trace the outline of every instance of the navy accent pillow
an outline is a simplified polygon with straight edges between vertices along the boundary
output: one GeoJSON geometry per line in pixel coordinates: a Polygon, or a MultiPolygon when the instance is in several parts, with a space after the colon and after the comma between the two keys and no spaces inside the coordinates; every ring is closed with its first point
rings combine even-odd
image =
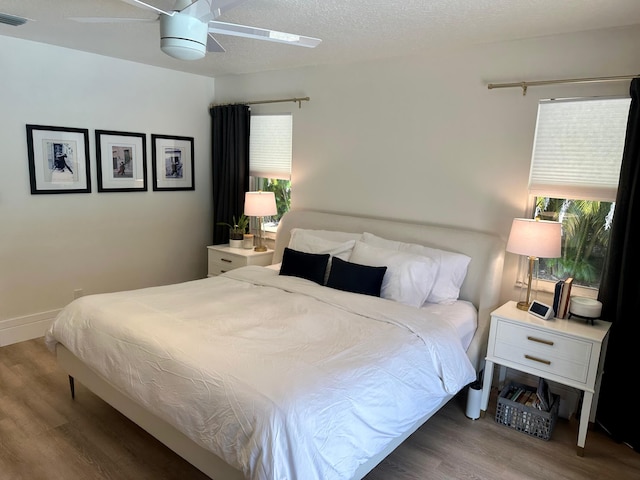
{"type": "Polygon", "coordinates": [[[384,276],[387,270],[387,266],[370,266],[353,263],[345,261],[337,257],[333,257],[329,277],[327,282],[327,286],[332,288],[350,292],[380,297],[381,288],[384,276]]]}
{"type": "Polygon", "coordinates": [[[283,254],[282,263],[280,271],[280,275],[294,276],[310,280],[322,285],[324,281],[325,274],[330,254],[315,254],[298,251],[285,247],[283,254]]]}

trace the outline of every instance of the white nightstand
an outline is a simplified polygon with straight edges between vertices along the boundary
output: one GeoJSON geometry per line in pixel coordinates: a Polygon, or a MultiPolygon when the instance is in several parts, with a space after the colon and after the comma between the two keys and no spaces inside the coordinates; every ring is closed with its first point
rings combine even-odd
{"type": "Polygon", "coordinates": [[[228,244],[218,245],[208,246],[208,276],[215,276],[230,270],[249,265],[266,266],[272,264],[273,250],[269,250],[265,252],[257,252],[252,249],[234,248],[230,248],[228,244]]]}
{"type": "Polygon", "coordinates": [[[610,323],[602,320],[595,320],[593,326],[581,320],[557,319],[543,320],[517,308],[515,302],[511,301],[492,312],[481,403],[482,415],[486,412],[493,379],[494,364],[500,365],[500,385],[504,382],[507,367],[584,391],[578,434],[577,451],[579,456],[583,456],[589,420],[594,421],[602,370],[610,323]]]}

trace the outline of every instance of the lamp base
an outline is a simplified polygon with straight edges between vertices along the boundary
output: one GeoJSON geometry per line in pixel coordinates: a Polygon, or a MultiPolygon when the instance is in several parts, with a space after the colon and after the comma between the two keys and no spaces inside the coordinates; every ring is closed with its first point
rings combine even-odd
{"type": "Polygon", "coordinates": [[[517,308],[521,310],[528,311],[529,307],[530,307],[530,303],[522,301],[516,303],[517,308]]]}
{"type": "Polygon", "coordinates": [[[254,251],[259,252],[266,252],[268,250],[266,246],[255,246],[254,249],[254,251]]]}

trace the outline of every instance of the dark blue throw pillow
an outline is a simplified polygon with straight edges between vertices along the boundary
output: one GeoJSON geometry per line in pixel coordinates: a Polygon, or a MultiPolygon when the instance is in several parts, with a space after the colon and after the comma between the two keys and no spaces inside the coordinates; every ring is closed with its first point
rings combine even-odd
{"type": "Polygon", "coordinates": [[[379,297],[381,289],[383,278],[387,270],[387,266],[369,266],[348,262],[336,257],[333,257],[331,269],[327,283],[328,287],[345,291],[379,297]]]}
{"type": "Polygon", "coordinates": [[[330,256],[329,254],[314,254],[302,252],[285,247],[280,271],[280,275],[294,276],[310,280],[322,285],[324,281],[326,269],[330,256]]]}

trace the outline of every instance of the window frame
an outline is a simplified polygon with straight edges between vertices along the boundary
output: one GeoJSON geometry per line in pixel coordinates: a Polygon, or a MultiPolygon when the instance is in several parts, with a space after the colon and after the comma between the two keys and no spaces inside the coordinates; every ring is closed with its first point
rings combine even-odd
{"type": "MultiPolygon", "coordinates": [[[[604,187],[600,185],[590,190],[589,187],[567,183],[566,185],[560,184],[551,185],[541,188],[539,184],[532,182],[533,170],[540,165],[535,164],[536,160],[536,149],[540,147],[538,140],[541,105],[548,104],[555,101],[559,103],[617,100],[625,100],[630,106],[631,98],[624,96],[614,97],[588,97],[539,100],[536,121],[536,129],[533,141],[528,187],[527,206],[526,210],[530,218],[534,218],[536,212],[537,198],[547,198],[600,201],[615,203],[615,196],[618,187],[617,182],[614,189],[611,183],[604,187]]],[[[599,288],[573,284],[573,292],[579,295],[595,298],[598,294],[599,288]]],[[[553,294],[556,281],[537,278],[537,291],[553,294]]],[[[521,287],[524,270],[524,265],[521,260],[518,267],[517,285],[521,287]]],[[[616,148],[620,147],[620,160],[618,166],[618,177],[624,146],[624,138],[626,134],[626,120],[625,127],[622,133],[622,145],[616,144],[616,148]]],[[[618,117],[619,126],[622,122],[622,117],[618,117]]],[[[561,152],[564,144],[557,149],[561,152]]],[[[576,169],[582,169],[581,163],[576,169]]],[[[618,135],[617,141],[621,140],[618,135]]],[[[611,149],[616,150],[608,145],[611,149]]]]}
{"type": "MultiPolygon", "coordinates": [[[[270,144],[267,142],[261,144],[266,146],[265,151],[259,153],[265,157],[273,155],[273,163],[269,163],[269,160],[259,162],[257,166],[251,164],[253,143],[252,145],[250,134],[250,143],[249,158],[250,164],[249,168],[250,172],[249,177],[250,182],[249,190],[254,191],[261,190],[260,185],[257,185],[258,179],[274,179],[283,180],[291,182],[291,175],[293,155],[293,114],[289,113],[256,114],[251,116],[251,121],[259,117],[262,119],[270,117],[275,118],[277,123],[272,126],[277,129],[286,128],[280,141],[277,141],[270,144]],[[288,142],[288,145],[282,145],[282,142],[288,142]],[[288,172],[286,168],[288,163],[288,172]]],[[[263,227],[264,239],[275,239],[277,227],[263,227]]],[[[258,230],[258,220],[254,218],[250,223],[250,230],[256,234],[258,230]]],[[[252,122],[251,127],[251,133],[254,134],[256,127],[252,122]]],[[[259,136],[265,134],[261,130],[259,136]]]]}

